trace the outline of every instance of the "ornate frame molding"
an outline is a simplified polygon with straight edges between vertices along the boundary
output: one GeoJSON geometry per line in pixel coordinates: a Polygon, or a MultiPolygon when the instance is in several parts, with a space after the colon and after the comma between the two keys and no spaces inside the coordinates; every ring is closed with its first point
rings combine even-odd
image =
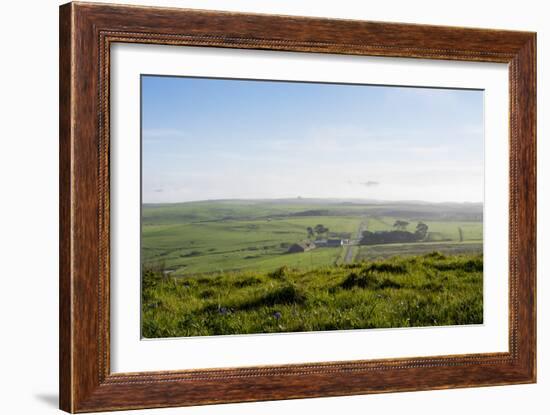
{"type": "Polygon", "coordinates": [[[536,183],[535,82],[536,36],[532,33],[321,19],[78,3],[69,3],[60,9],[60,285],[60,407],[66,411],[77,412],[308,397],[535,382],[535,355],[536,183]],[[273,50],[509,63],[510,69],[510,294],[509,352],[417,358],[315,363],[256,367],[114,374],[110,371],[109,307],[110,222],[109,169],[109,89],[110,45],[117,42],[273,50]]]}

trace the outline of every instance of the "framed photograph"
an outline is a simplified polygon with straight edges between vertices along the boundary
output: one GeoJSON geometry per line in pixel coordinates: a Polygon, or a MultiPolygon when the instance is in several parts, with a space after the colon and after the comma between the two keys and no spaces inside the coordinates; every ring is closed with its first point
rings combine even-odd
{"type": "Polygon", "coordinates": [[[536,34],[526,32],[82,3],[70,3],[60,7],[60,407],[68,413],[528,383],[536,382],[536,107],[536,34]]]}

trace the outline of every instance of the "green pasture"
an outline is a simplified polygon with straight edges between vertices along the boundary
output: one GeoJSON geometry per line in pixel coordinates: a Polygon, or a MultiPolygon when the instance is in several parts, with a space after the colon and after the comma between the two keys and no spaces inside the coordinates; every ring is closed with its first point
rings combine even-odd
{"type": "Polygon", "coordinates": [[[459,228],[462,229],[462,241],[482,241],[483,237],[483,229],[482,222],[478,221],[444,221],[422,220],[406,217],[373,216],[367,218],[367,229],[372,232],[381,231],[388,231],[394,229],[393,226],[396,220],[404,220],[410,223],[405,230],[413,233],[419,220],[428,225],[428,241],[434,242],[437,241],[460,241],[460,237],[459,228]]]}
{"type": "Polygon", "coordinates": [[[481,252],[482,236],[482,222],[476,219],[481,211],[468,206],[461,208],[455,206],[445,207],[428,205],[396,204],[389,205],[334,202],[330,201],[318,202],[307,200],[287,201],[211,201],[143,206],[141,250],[144,269],[162,268],[174,276],[185,276],[243,270],[271,271],[282,266],[310,269],[319,266],[342,263],[347,248],[320,248],[304,253],[286,254],[289,246],[308,238],[307,228],[321,224],[329,229],[329,233],[321,237],[355,239],[360,227],[374,232],[391,230],[396,220],[404,220],[409,222],[407,229],[412,232],[420,219],[429,226],[427,242],[399,245],[351,246],[353,260],[384,258],[394,255],[422,254],[432,249],[424,243],[429,242],[443,244],[441,251],[447,253],[481,252]],[[442,217],[468,218],[473,220],[437,220],[442,217]],[[395,216],[395,212],[403,212],[404,216],[395,216]],[[461,245],[452,247],[449,243],[461,245]]]}
{"type": "Polygon", "coordinates": [[[240,269],[272,269],[283,265],[296,266],[305,266],[330,264],[335,262],[341,254],[342,248],[326,248],[300,254],[286,254],[288,246],[307,238],[307,226],[313,227],[320,223],[329,228],[329,233],[346,234],[355,234],[361,221],[361,217],[341,217],[337,216],[313,217],[292,217],[277,219],[233,220],[196,223],[152,225],[142,225],[142,257],[144,265],[162,262],[164,267],[178,275],[194,273],[215,272],[240,269]]]}
{"type": "Polygon", "coordinates": [[[398,244],[390,244],[361,246],[357,247],[357,252],[354,257],[354,261],[365,261],[389,258],[396,256],[412,256],[424,254],[435,251],[445,254],[471,254],[483,252],[483,244],[476,241],[461,242],[463,243],[453,242],[432,242],[420,243],[398,244]]]}
{"type": "MultiPolygon", "coordinates": [[[[481,254],[446,255],[441,253],[432,252],[421,256],[399,257],[373,262],[366,261],[337,265],[327,264],[308,269],[296,268],[290,266],[279,268],[271,272],[249,270],[183,277],[168,276],[160,270],[145,272],[143,276],[142,303],[142,336],[148,338],[311,331],[479,324],[483,323],[483,258],[481,254]]],[[[308,253],[295,256],[306,258],[308,253]]]]}

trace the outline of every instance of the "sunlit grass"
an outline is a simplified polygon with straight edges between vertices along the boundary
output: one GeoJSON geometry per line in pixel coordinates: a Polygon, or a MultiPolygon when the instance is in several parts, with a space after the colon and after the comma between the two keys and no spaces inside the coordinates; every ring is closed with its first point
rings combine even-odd
{"type": "Polygon", "coordinates": [[[250,271],[224,272],[201,276],[175,277],[151,270],[144,272],[142,298],[142,335],[147,338],[311,331],[476,324],[483,323],[483,258],[481,254],[450,255],[431,253],[420,256],[397,257],[375,262],[364,262],[342,265],[328,265],[308,270],[283,267],[271,273],[250,271]]]}

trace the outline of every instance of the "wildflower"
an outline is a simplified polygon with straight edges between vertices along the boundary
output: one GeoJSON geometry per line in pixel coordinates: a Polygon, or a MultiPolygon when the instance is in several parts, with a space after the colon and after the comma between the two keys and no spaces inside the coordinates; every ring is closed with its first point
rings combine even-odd
{"type": "Polygon", "coordinates": [[[220,307],[218,311],[219,313],[219,314],[223,315],[227,315],[229,312],[229,310],[225,307],[221,307],[221,309],[220,307]]]}
{"type": "Polygon", "coordinates": [[[278,320],[281,318],[282,318],[282,313],[278,311],[277,311],[273,313],[273,317],[278,320]]]}

